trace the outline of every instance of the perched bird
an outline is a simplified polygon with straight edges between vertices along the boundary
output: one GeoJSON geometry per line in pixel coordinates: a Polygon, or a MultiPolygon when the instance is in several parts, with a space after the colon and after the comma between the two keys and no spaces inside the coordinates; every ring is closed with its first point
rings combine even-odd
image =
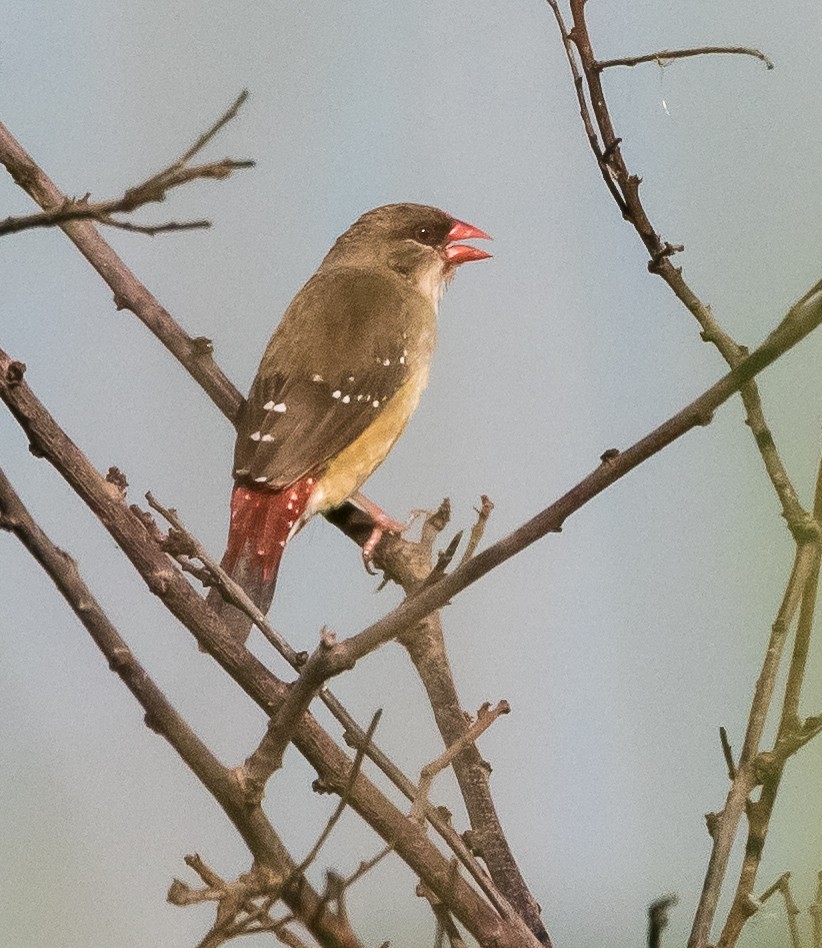
{"type": "MultiPolygon", "coordinates": [[[[457,241],[489,237],[482,231],[435,208],[416,204],[391,204],[367,212],[339,237],[312,277],[293,299],[269,342],[238,420],[228,543],[221,563],[264,613],[271,605],[281,556],[288,540],[312,517],[350,500],[370,515],[374,529],[362,552],[367,565],[383,531],[401,531],[405,528],[358,492],[361,486],[385,458],[407,424],[426,385],[436,338],[436,318],[440,296],[460,263],[490,257],[489,253],[457,241]]],[[[240,611],[224,604],[219,592],[212,590],[208,601],[222,611],[237,637],[245,639],[251,624],[240,611]]]]}

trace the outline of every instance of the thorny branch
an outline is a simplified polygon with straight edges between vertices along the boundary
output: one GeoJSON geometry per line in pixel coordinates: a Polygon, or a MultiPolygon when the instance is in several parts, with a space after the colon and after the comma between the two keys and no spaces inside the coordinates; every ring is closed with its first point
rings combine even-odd
{"type": "Polygon", "coordinates": [[[321,898],[307,882],[259,806],[249,806],[229,771],[217,760],[175,709],[136,659],[83,580],[73,559],[55,546],[34,521],[4,474],[0,470],[0,527],[15,534],[53,581],[107,660],[111,669],[118,675],[144,709],[146,725],[165,738],[222,807],[236,827],[260,867],[292,881],[287,888],[281,886],[281,897],[318,937],[341,948],[355,948],[359,943],[347,923],[326,910],[321,898]]]}
{"type": "MultiPolygon", "coordinates": [[[[715,393],[712,398],[720,397],[717,406],[734,391],[737,382],[750,380],[772,357],[760,352],[761,363],[747,359],[747,352],[722,332],[714,320],[709,308],[699,302],[681,278],[681,272],[672,267],[669,257],[680,249],[662,240],[651,228],[638,197],[639,180],[629,174],[620,154],[619,141],[613,131],[601,91],[591,86],[591,76],[612,65],[633,65],[651,58],[659,58],[661,53],[650,57],[634,57],[634,61],[614,61],[598,62],[593,58],[583,16],[583,3],[579,0],[572,2],[575,26],[573,32],[566,31],[556,3],[548,0],[557,17],[575,77],[584,120],[604,178],[622,211],[633,222],[651,255],[650,269],[661,274],[699,320],[703,330],[703,338],[714,343],[734,370],[723,381],[734,379],[727,394],[715,393]],[[574,45],[579,52],[590,91],[594,111],[603,142],[601,147],[588,112],[580,74],[576,68],[574,45]],[[619,187],[613,184],[615,178],[619,183],[619,187]]],[[[191,340],[122,265],[101,240],[95,241],[96,232],[87,222],[66,218],[63,222],[65,231],[70,234],[82,251],[102,273],[104,262],[116,262],[105,277],[114,290],[117,303],[133,309],[184,364],[226,414],[233,418],[241,397],[211,360],[208,340],[191,340]]],[[[759,445],[767,471],[781,500],[785,516],[800,545],[815,543],[816,525],[803,510],[782,466],[761,413],[758,396],[752,385],[745,385],[742,391],[749,422],[759,445]]],[[[450,583],[455,593],[495,566],[494,557],[506,553],[496,562],[501,562],[537,538],[534,537],[512,551],[496,549],[493,556],[481,562],[481,570],[471,577],[467,572],[461,575],[462,565],[442,582],[450,583]]],[[[20,169],[21,156],[27,172],[32,172],[31,161],[0,125],[0,161],[11,155],[12,168],[20,169]]],[[[47,193],[51,183],[35,166],[31,179],[25,173],[15,178],[39,200],[38,194],[47,193]]],[[[538,537],[557,527],[569,514],[557,509],[559,502],[532,521],[540,520],[538,537]],[[554,518],[544,530],[545,516],[550,510],[554,518]]],[[[586,483],[598,475],[598,471],[577,486],[588,485],[582,490],[583,498],[578,506],[606,487],[586,483]]],[[[700,50],[675,52],[666,58],[712,52],[744,52],[740,50],[707,48],[700,50]]],[[[420,595],[410,601],[418,608],[425,603],[425,595],[420,595]]],[[[707,415],[702,415],[702,421],[691,418],[685,430],[707,420],[707,415]]],[[[642,460],[642,458],[620,470],[617,476],[621,476],[642,460]]],[[[617,461],[624,464],[625,454],[609,459],[608,466],[617,461]]],[[[799,304],[811,305],[815,289],[799,304]]],[[[521,531],[517,531],[507,539],[515,546],[523,537],[512,540],[521,531]]],[[[464,564],[466,568],[475,564],[484,554],[464,564]]],[[[707,413],[711,398],[699,410],[707,413]]],[[[759,52],[747,50],[745,54],[755,54],[759,52]]],[[[409,611],[402,619],[408,620],[409,611]]]]}
{"type": "MultiPolygon", "coordinates": [[[[596,59],[586,23],[584,0],[571,0],[573,28],[567,28],[557,0],[547,0],[557,23],[571,71],[584,128],[604,181],[625,220],[633,226],[649,254],[648,270],[660,276],[699,323],[703,340],[712,343],[732,370],[747,357],[747,350],[722,329],[708,305],[702,302],[684,278],[681,268],[674,266],[670,258],[684,248],[665,241],[650,222],[640,197],[641,178],[631,172],[626,164],[608,107],[602,83],[602,63],[596,59]]],[[[805,530],[809,518],[802,506],[778,453],[763,413],[757,388],[753,383],[743,387],[740,392],[746,412],[746,418],[772,484],[779,498],[787,524],[795,536],[805,530]]]]}
{"type": "Polygon", "coordinates": [[[112,215],[131,212],[147,204],[164,201],[170,190],[198,179],[225,179],[235,170],[253,167],[255,163],[250,160],[227,159],[197,166],[188,166],[191,160],[238,111],[249,95],[244,90],[228,110],[179,158],[164,169],[139,184],[127,189],[121,197],[105,201],[91,202],[89,193],[78,199],[64,198],[56,205],[40,213],[21,217],[9,217],[0,221],[0,236],[30,229],[60,225],[73,221],[88,220],[126,230],[152,235],[164,232],[210,227],[210,221],[204,220],[146,225],[120,220],[112,215]]]}
{"type": "MultiPolygon", "coordinates": [[[[120,493],[114,490],[59,428],[25,383],[22,364],[12,362],[0,352],[0,394],[41,455],[49,460],[101,521],[151,589],[241,687],[269,716],[275,715],[287,698],[288,688],[242,645],[233,639],[222,622],[171,563],[142,518],[126,506],[120,493]]],[[[515,913],[505,909],[504,900],[498,898],[499,913],[460,876],[453,877],[449,863],[418,826],[397,809],[363,773],[359,774],[350,792],[349,804],[397,853],[420,878],[449,905],[450,910],[482,944],[498,943],[499,948],[532,948],[536,940],[515,913]]],[[[323,789],[340,794],[347,785],[352,763],[310,715],[305,714],[294,737],[294,744],[318,772],[323,789]]]]}
{"type": "MultiPolygon", "coordinates": [[[[362,632],[324,651],[317,676],[327,679],[447,603],[458,592],[547,533],[558,530],[568,516],[630,470],[697,425],[708,423],[713,411],[756,374],[807,335],[822,319],[820,287],[812,288],[759,347],[741,365],[649,435],[618,456],[611,457],[570,492],[507,537],[473,557],[435,585],[412,597],[383,619],[362,632]]],[[[60,456],[62,435],[26,386],[22,366],[2,354],[0,358],[0,394],[40,452],[59,468],[92,507],[136,565],[148,569],[149,586],[162,595],[173,588],[175,594],[164,599],[173,611],[194,633],[202,645],[213,654],[244,688],[250,684],[243,669],[256,662],[242,646],[233,647],[217,631],[213,614],[183,580],[180,587],[162,560],[150,566],[144,559],[155,560],[153,552],[133,549],[134,528],[120,522],[122,515],[109,491],[102,486],[104,503],[94,488],[100,478],[94,471],[79,481],[74,472],[88,463],[74,446],[65,445],[71,460],[60,456]]],[[[270,684],[251,696],[261,699],[265,708],[279,707],[283,692],[272,705],[270,673],[259,667],[250,676],[259,681],[262,674],[270,684]]],[[[303,750],[305,744],[304,720],[297,743],[303,750]]],[[[382,824],[382,815],[370,810],[370,819],[382,824]]]]}
{"type": "MultiPolygon", "coordinates": [[[[175,510],[163,506],[149,493],[147,497],[150,506],[161,514],[172,526],[168,539],[161,542],[164,549],[184,566],[192,556],[200,561],[226,597],[249,615],[255,625],[296,671],[300,670],[307,658],[306,654],[295,652],[284,638],[276,632],[238,584],[234,582],[206,552],[200,543],[185,527],[175,510]]],[[[365,754],[402,793],[412,804],[418,797],[418,789],[365,733],[328,688],[322,688],[318,696],[344,729],[346,743],[356,750],[365,747],[365,754]]],[[[508,910],[505,900],[465,844],[463,839],[443,816],[440,808],[425,804],[426,818],[495,907],[503,914],[508,910]]],[[[393,535],[387,544],[381,544],[380,556],[382,563],[401,563],[408,570],[417,557],[405,550],[409,542],[393,535]],[[396,553],[395,544],[400,545],[402,552],[396,553]]],[[[444,525],[445,502],[440,510],[429,516],[423,527],[424,543],[433,544],[435,535],[431,531],[438,524],[444,525]]],[[[357,509],[356,514],[364,518],[362,524],[354,528],[355,535],[361,533],[363,543],[371,531],[371,522],[357,509]]],[[[252,796],[262,789],[246,785],[246,789],[252,796]]]]}
{"type": "MultiPolygon", "coordinates": [[[[763,757],[758,750],[790,621],[801,601],[815,596],[818,577],[820,510],[810,516],[800,503],[766,423],[756,385],[752,380],[740,388],[747,419],[768,475],[780,501],[783,515],[797,545],[796,557],[780,611],[775,622],[752,703],[743,749],[735,765],[725,733],[721,734],[731,785],[723,811],[709,816],[713,847],[688,946],[692,948],[704,948],[708,941],[731,848],[742,813],[747,809],[749,827],[748,842],[734,902],[719,943],[722,948],[732,948],[751,912],[751,894],[775,797],[788,749],[796,750],[796,698],[804,673],[800,641],[809,637],[813,611],[807,612],[808,630],[805,636],[801,617],[792,667],[797,669],[785,696],[794,691],[793,715],[783,709],[782,756],[779,766],[772,766],[763,774],[763,757]],[[759,799],[754,804],[747,795],[760,783],[764,785],[759,799]]],[[[557,0],[547,0],[558,26],[573,78],[583,124],[604,181],[624,218],[632,224],[650,255],[649,270],[661,276],[702,327],[702,339],[714,344],[732,370],[745,363],[748,353],[721,328],[708,306],[701,302],[670,258],[683,249],[663,240],[650,222],[639,196],[640,178],[628,171],[601,84],[604,68],[669,58],[725,52],[756,56],[771,68],[771,62],[758,49],[706,47],[663,54],[602,61],[596,60],[585,19],[585,0],[570,0],[573,27],[567,28],[557,0]]],[[[817,733],[815,720],[801,734],[817,733]]]]}

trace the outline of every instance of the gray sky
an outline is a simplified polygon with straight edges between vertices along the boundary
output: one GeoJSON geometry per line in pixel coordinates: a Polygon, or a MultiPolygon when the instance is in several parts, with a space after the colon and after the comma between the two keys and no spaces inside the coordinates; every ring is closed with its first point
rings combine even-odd
{"type": "MultiPolygon", "coordinates": [[[[494,260],[462,269],[441,306],[440,343],[428,392],[404,438],[369,484],[368,494],[396,516],[452,497],[455,528],[468,525],[481,492],[496,503],[486,541],[507,533],[587,474],[607,447],[627,447],[721,375],[724,365],[662,283],[648,274],[643,249],[616,211],[587,149],[563,53],[547,5],[474,0],[336,3],[54,2],[6,2],[0,61],[0,117],[66,193],[111,197],[172,160],[246,87],[252,99],[208,155],[256,158],[257,167],[221,184],[198,184],[144,215],[147,220],[210,217],[211,231],[155,238],[106,233],[126,261],[191,334],[213,338],[218,361],[244,392],[279,315],[339,233],[364,210],[397,199],[434,203],[494,234],[494,260]]],[[[465,708],[506,697],[514,710],[481,739],[501,816],[558,948],[643,945],[646,904],[666,891],[679,893],[667,945],[687,932],[709,849],[702,815],[721,806],[727,782],[716,730],[724,723],[737,749],[765,640],[787,578],[792,546],[737,402],[601,496],[548,538],[456,599],[444,619],[465,708]]],[[[0,839],[0,916],[10,944],[129,948],[194,944],[209,924],[207,911],[170,908],[163,900],[172,876],[190,879],[181,856],[196,851],[228,878],[247,868],[248,856],[222,814],[164,743],[144,728],[139,710],[37,567],[9,535],[0,535],[0,839]]],[[[654,226],[687,251],[678,258],[694,288],[738,341],[754,346],[820,274],[822,102],[818,50],[822,12],[809,0],[783,8],[770,2],[589,2],[591,33],[602,57],[715,42],[761,46],[776,62],[771,73],[753,59],[710,58],[608,73],[605,88],[654,226]]],[[[33,232],[3,239],[0,257],[0,346],[28,364],[28,382],[100,470],[116,463],[128,476],[134,503],[150,488],[219,555],[227,517],[233,431],[208,400],[131,314],[115,312],[109,292],[61,233],[33,232]]],[[[159,684],[226,763],[240,762],[262,733],[261,715],[149,596],[108,537],[46,464],[31,457],[16,423],[0,411],[1,463],[47,532],[78,559],[83,574],[159,684]]],[[[356,547],[317,521],[287,551],[272,620],[298,648],[311,648],[322,624],[350,634],[398,602],[363,572],[356,547]]],[[[438,749],[438,740],[406,657],[392,645],[334,686],[363,720],[384,706],[379,739],[412,776],[438,749]]],[[[822,337],[816,336],[761,377],[766,413],[802,500],[809,503],[819,453],[822,337]]],[[[757,891],[790,868],[801,905],[810,902],[822,851],[820,746],[812,745],[788,768],[757,891]]],[[[429,944],[430,922],[407,871],[398,865],[352,894],[352,914],[367,943],[429,944]]],[[[308,794],[311,771],[293,750],[266,794],[270,812],[297,856],[305,854],[333,803],[308,794]]],[[[378,845],[351,816],[329,843],[324,864],[349,872],[378,845]]],[[[782,912],[774,904],[749,925],[748,946],[786,943],[782,912]]],[[[802,711],[822,711],[822,655],[816,643],[802,711]]],[[[0,216],[31,210],[26,197],[2,177],[0,216]]],[[[447,779],[435,791],[461,814],[447,779]]]]}

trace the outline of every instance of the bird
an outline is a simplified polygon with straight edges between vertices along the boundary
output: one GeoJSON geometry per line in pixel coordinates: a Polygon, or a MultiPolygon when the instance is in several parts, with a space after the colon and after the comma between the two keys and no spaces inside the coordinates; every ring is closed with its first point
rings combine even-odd
{"type": "MultiPolygon", "coordinates": [[[[248,395],[238,414],[228,538],[221,565],[264,614],[271,606],[285,544],[313,517],[349,501],[367,513],[374,527],[362,551],[367,568],[383,531],[401,532],[408,526],[393,519],[359,491],[364,483],[385,458],[407,425],[427,384],[436,341],[437,312],[444,290],[461,264],[491,257],[490,253],[459,241],[491,238],[485,232],[432,206],[401,202],[369,210],[339,236],[314,273],[286,309],[265,350],[248,395]]],[[[234,637],[244,642],[252,622],[212,587],[208,603],[221,613],[234,637]]]]}

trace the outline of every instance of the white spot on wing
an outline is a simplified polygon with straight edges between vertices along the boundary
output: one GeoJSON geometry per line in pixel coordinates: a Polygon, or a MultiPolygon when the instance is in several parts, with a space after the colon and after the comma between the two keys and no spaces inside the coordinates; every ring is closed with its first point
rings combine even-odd
{"type": "Polygon", "coordinates": [[[267,434],[262,436],[261,441],[264,442],[274,442],[274,438],[271,434],[267,434]]]}
{"type": "Polygon", "coordinates": [[[276,403],[272,400],[271,400],[266,403],[263,405],[264,410],[268,411],[273,409],[275,404],[276,403]]]}
{"type": "Polygon", "coordinates": [[[378,402],[380,401],[376,399],[372,401],[372,406],[376,408],[377,407],[379,407],[380,402],[378,402]]]}
{"type": "Polygon", "coordinates": [[[346,394],[346,395],[342,397],[341,401],[346,404],[350,403],[350,396],[346,394]]]}
{"type": "Polygon", "coordinates": [[[383,365],[387,367],[388,366],[391,364],[391,360],[389,359],[384,359],[382,363],[383,365]]]}
{"type": "Polygon", "coordinates": [[[319,374],[316,373],[312,375],[312,381],[315,382],[323,382],[324,378],[319,374]]]}
{"type": "Polygon", "coordinates": [[[256,483],[264,483],[269,479],[265,476],[262,476],[254,479],[256,483]]]}
{"type": "Polygon", "coordinates": [[[333,392],[332,391],[331,397],[335,399],[336,399],[340,398],[342,392],[338,389],[333,392]]]}
{"type": "Polygon", "coordinates": [[[279,413],[283,413],[286,412],[287,408],[286,404],[282,402],[274,405],[272,410],[279,413]]]}
{"type": "Polygon", "coordinates": [[[258,429],[250,435],[250,440],[255,441],[260,441],[261,437],[261,433],[258,429]]]}

